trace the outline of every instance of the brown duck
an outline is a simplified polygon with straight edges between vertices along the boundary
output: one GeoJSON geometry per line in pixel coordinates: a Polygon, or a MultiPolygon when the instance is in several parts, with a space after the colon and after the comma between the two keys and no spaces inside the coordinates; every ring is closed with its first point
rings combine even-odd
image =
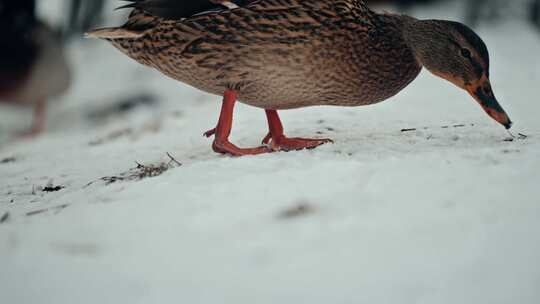
{"type": "Polygon", "coordinates": [[[509,129],[512,123],[494,96],[489,79],[489,54],[484,42],[469,28],[457,22],[438,20],[419,20],[405,15],[379,14],[370,10],[362,0],[279,0],[220,1],[132,0],[126,7],[135,8],[124,26],[91,31],[88,36],[106,39],[128,56],[173,78],[207,92],[224,96],[220,117],[215,129],[205,132],[206,137],[214,135],[213,151],[239,156],[282,150],[286,151],[312,148],[331,141],[327,139],[289,138],[285,136],[277,111],[317,105],[359,106],[377,103],[394,96],[415,79],[423,67],[469,92],[491,117],[509,129]],[[270,132],[263,141],[264,146],[247,149],[237,147],[228,141],[232,125],[233,108],[236,100],[265,110],[270,132]]]}

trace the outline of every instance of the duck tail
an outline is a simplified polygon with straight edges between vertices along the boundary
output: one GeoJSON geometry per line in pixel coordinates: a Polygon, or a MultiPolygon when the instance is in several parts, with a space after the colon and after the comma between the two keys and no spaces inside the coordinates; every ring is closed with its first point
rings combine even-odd
{"type": "Polygon", "coordinates": [[[114,39],[118,39],[122,38],[131,39],[135,39],[140,38],[153,28],[160,22],[159,18],[151,15],[140,9],[137,8],[132,11],[126,24],[120,27],[112,27],[96,29],[85,33],[85,38],[114,39]]]}
{"type": "Polygon", "coordinates": [[[93,30],[86,33],[85,37],[89,38],[112,39],[118,39],[123,38],[134,39],[142,37],[147,31],[151,29],[157,24],[164,20],[178,20],[207,12],[227,10],[245,6],[259,0],[206,0],[190,1],[168,0],[121,0],[129,3],[118,7],[117,10],[131,8],[133,9],[126,24],[120,27],[104,28],[93,30]]]}
{"type": "Polygon", "coordinates": [[[86,33],[85,34],[85,38],[113,39],[119,39],[123,38],[130,39],[134,39],[142,37],[145,33],[145,31],[138,31],[129,29],[122,27],[111,27],[109,28],[103,28],[92,30],[86,33]]]}

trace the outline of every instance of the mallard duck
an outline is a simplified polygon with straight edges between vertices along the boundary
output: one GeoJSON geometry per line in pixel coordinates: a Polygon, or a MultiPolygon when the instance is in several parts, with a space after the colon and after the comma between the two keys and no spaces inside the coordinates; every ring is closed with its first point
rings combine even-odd
{"type": "Polygon", "coordinates": [[[46,100],[57,96],[66,91],[70,83],[70,71],[64,55],[59,37],[51,28],[37,19],[34,12],[35,6],[34,0],[6,1],[1,0],[0,5],[0,31],[2,35],[0,42],[0,101],[20,105],[32,105],[34,109],[34,118],[33,125],[28,135],[36,135],[44,129],[46,100]]]}
{"type": "Polygon", "coordinates": [[[466,90],[475,98],[489,115],[508,129],[513,124],[494,96],[489,79],[489,55],[485,44],[471,29],[460,23],[441,20],[420,20],[404,15],[375,13],[361,0],[294,0],[214,1],[132,0],[125,7],[134,8],[124,26],[94,30],[87,36],[105,39],[128,56],[177,80],[209,93],[223,96],[221,112],[216,128],[206,132],[206,136],[214,136],[213,151],[239,156],[257,154],[281,150],[288,151],[315,147],[332,141],[327,139],[286,138],[277,111],[317,105],[360,106],[381,102],[397,94],[416,78],[422,67],[466,90]],[[247,149],[237,147],[228,141],[232,125],[233,107],[237,101],[265,110],[270,131],[263,141],[263,146],[247,149]]]}

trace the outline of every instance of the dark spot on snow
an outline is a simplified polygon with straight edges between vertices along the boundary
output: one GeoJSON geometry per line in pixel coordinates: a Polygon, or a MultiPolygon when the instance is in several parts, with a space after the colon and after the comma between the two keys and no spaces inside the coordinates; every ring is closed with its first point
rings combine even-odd
{"type": "Polygon", "coordinates": [[[174,111],[170,113],[170,116],[173,117],[178,118],[183,116],[183,112],[181,111],[174,111]]]}
{"type": "Polygon", "coordinates": [[[456,207],[457,203],[453,201],[448,201],[443,204],[443,208],[450,209],[452,209],[456,207]]]}
{"type": "Polygon", "coordinates": [[[107,135],[101,138],[92,141],[88,143],[91,146],[98,146],[108,142],[113,141],[124,136],[127,136],[133,134],[133,130],[130,128],[127,128],[123,129],[114,131],[107,135]]]}
{"type": "Polygon", "coordinates": [[[501,152],[504,154],[520,153],[521,151],[518,149],[505,149],[501,152]]]}
{"type": "Polygon", "coordinates": [[[100,122],[111,118],[115,116],[122,115],[142,106],[149,106],[151,107],[157,104],[158,101],[156,96],[150,93],[140,93],[140,94],[129,96],[119,100],[119,101],[111,106],[108,106],[94,111],[87,116],[91,119],[100,122]]]}
{"type": "Polygon", "coordinates": [[[44,188],[41,190],[44,192],[56,192],[61,190],[65,188],[64,186],[48,186],[44,188]]]}
{"type": "Polygon", "coordinates": [[[3,216],[0,219],[0,223],[4,223],[8,220],[10,215],[9,212],[5,212],[3,216]]]}
{"type": "Polygon", "coordinates": [[[281,219],[290,219],[305,216],[314,212],[316,210],[308,203],[297,203],[292,207],[285,210],[279,213],[278,218],[281,219]]]}
{"type": "Polygon", "coordinates": [[[18,160],[14,157],[9,157],[5,158],[1,160],[0,159],[0,164],[4,164],[16,162],[14,161],[18,160]]]}

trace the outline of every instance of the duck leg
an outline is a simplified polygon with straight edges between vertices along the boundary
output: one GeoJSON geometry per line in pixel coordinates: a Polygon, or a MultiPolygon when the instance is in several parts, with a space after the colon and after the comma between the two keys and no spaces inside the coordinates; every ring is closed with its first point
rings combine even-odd
{"type": "Polygon", "coordinates": [[[44,98],[40,98],[35,105],[34,112],[33,123],[30,131],[30,135],[37,135],[41,133],[45,128],[45,120],[46,106],[46,102],[44,98]]]}
{"type": "Polygon", "coordinates": [[[228,138],[231,132],[233,116],[233,111],[237,96],[237,92],[229,89],[225,91],[221,112],[216,128],[205,133],[207,137],[215,134],[215,138],[212,147],[215,152],[225,154],[229,154],[235,156],[254,155],[272,152],[272,149],[263,146],[255,148],[240,148],[229,142],[228,138]]]}
{"type": "Polygon", "coordinates": [[[43,132],[45,128],[46,100],[43,98],[38,99],[34,106],[33,112],[33,119],[31,128],[24,131],[19,134],[18,137],[25,138],[33,138],[39,135],[43,132]]]}
{"type": "Polygon", "coordinates": [[[270,147],[275,151],[287,151],[307,149],[312,149],[323,144],[328,143],[333,143],[332,139],[318,139],[296,138],[289,138],[284,135],[283,127],[280,119],[278,114],[276,110],[265,110],[268,122],[269,128],[269,132],[267,136],[263,139],[263,144],[269,144],[270,142],[270,147]]]}

